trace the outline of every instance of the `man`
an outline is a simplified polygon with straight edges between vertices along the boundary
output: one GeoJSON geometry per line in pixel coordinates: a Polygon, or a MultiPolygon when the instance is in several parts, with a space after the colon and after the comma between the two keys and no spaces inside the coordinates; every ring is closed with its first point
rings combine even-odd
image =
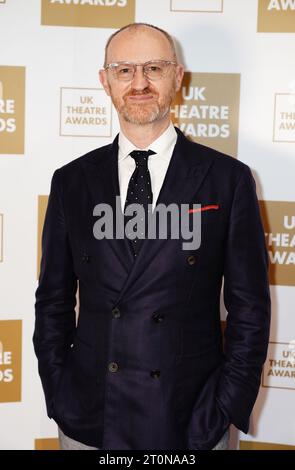
{"type": "Polygon", "coordinates": [[[181,86],[183,67],[177,61],[173,42],[167,33],[151,25],[131,24],[115,33],[107,43],[104,69],[100,71],[100,79],[106,93],[110,95],[118,113],[121,131],[113,143],[89,153],[56,171],[53,177],[43,234],[43,252],[39,285],[36,294],[36,321],[34,342],[49,415],[59,424],[62,448],[137,449],[202,449],[225,448],[228,428],[231,423],[244,432],[248,431],[249,416],[255,402],[268,343],[270,308],[265,244],[252,174],[246,165],[211,149],[191,142],[170,123],[169,109],[173,98],[181,86]],[[126,222],[130,206],[138,202],[148,220],[160,204],[201,204],[201,209],[188,209],[191,219],[201,213],[201,245],[184,250],[183,237],[149,238],[144,224],[144,238],[137,234],[135,238],[126,231],[123,237],[100,237],[96,226],[99,204],[105,204],[117,213],[125,210],[126,222]],[[223,352],[220,324],[219,300],[223,278],[225,304],[228,314],[223,352]],[[77,287],[79,284],[79,315],[76,327],[74,310],[77,287]],[[115,203],[120,194],[120,209],[115,203]]]}

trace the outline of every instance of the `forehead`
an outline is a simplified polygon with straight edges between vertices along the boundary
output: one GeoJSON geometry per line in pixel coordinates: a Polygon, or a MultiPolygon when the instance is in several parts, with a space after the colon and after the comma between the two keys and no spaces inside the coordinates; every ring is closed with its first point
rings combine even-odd
{"type": "Polygon", "coordinates": [[[154,59],[166,59],[173,60],[173,53],[170,42],[163,33],[152,28],[146,27],[142,27],[137,29],[123,31],[113,38],[109,45],[107,53],[107,62],[125,61],[138,62],[145,62],[154,59]]]}

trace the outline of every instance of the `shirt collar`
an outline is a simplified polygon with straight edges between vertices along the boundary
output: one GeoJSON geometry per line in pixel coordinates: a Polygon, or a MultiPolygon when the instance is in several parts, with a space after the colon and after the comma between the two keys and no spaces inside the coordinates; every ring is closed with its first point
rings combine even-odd
{"type": "MultiPolygon", "coordinates": [[[[146,148],[140,150],[152,150],[162,158],[166,159],[170,157],[168,151],[170,147],[175,145],[177,138],[177,134],[173,125],[171,121],[168,127],[159,137],[146,148]]],[[[119,148],[119,154],[118,159],[120,161],[128,157],[130,153],[134,150],[138,150],[136,146],[120,131],[118,144],[119,148]]]]}

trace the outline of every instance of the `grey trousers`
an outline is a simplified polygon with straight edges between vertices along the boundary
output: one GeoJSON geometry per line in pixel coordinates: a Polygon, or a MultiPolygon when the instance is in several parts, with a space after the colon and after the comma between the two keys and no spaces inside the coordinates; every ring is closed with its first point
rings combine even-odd
{"type": "MultiPolygon", "coordinates": [[[[100,450],[99,448],[88,446],[84,444],[74,440],[63,433],[59,427],[58,431],[60,447],[61,450],[100,450]]],[[[229,442],[229,432],[228,429],[221,439],[217,444],[212,450],[228,450],[229,442]]]]}

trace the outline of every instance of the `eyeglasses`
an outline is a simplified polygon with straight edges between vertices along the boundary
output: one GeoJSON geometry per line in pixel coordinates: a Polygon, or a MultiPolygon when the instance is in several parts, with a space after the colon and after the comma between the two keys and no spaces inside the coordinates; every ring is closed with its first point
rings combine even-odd
{"type": "Polygon", "coordinates": [[[118,80],[123,81],[132,81],[134,77],[136,71],[136,67],[139,66],[143,67],[143,74],[147,79],[152,80],[157,80],[163,78],[167,73],[171,65],[177,65],[177,63],[173,61],[161,60],[157,60],[153,61],[149,61],[144,63],[135,64],[137,63],[123,62],[111,63],[106,66],[104,70],[111,70],[114,75],[118,80]]]}

